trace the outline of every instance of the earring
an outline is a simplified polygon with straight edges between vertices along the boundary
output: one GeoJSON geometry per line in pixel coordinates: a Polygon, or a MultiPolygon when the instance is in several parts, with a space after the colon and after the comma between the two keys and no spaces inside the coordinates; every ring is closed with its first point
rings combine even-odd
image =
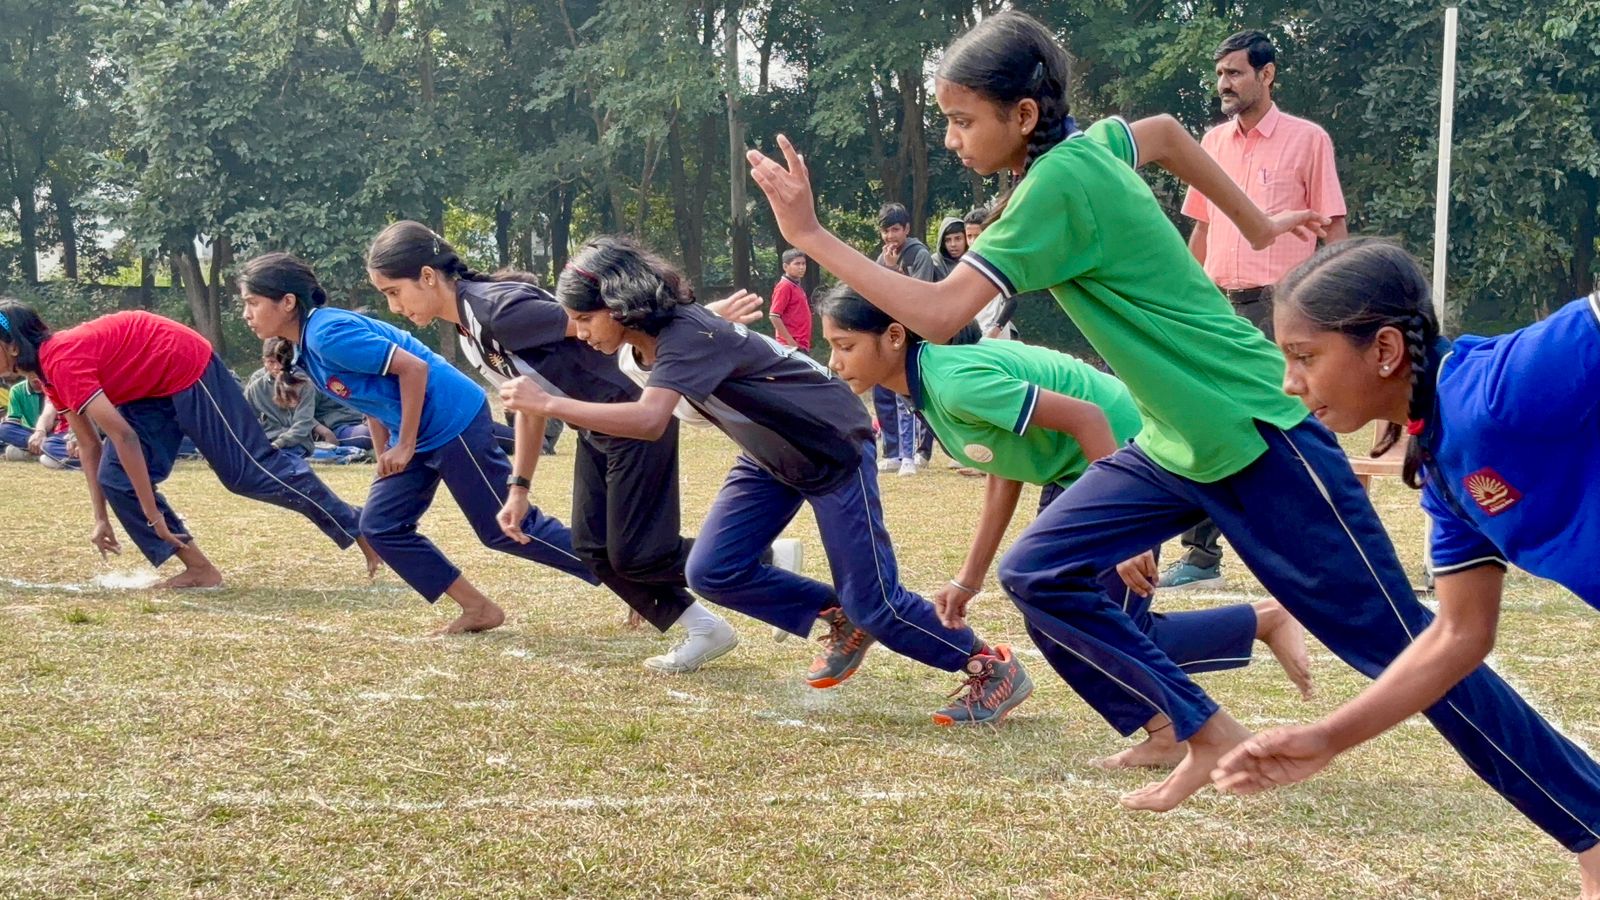
{"type": "Polygon", "coordinates": [[[1385,365],[1380,368],[1380,374],[1387,375],[1390,371],[1390,366],[1385,365]]]}

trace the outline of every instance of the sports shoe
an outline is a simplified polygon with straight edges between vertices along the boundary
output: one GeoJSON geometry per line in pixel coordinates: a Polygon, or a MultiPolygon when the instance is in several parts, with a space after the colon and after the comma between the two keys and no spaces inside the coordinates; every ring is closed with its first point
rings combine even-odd
{"type": "Polygon", "coordinates": [[[7,445],[4,449],[4,459],[8,461],[30,461],[34,458],[25,448],[11,445],[7,445]]]}
{"type": "Polygon", "coordinates": [[[918,474],[918,468],[916,462],[912,459],[904,459],[899,462],[898,475],[903,476],[909,476],[918,474]]]}
{"type": "Polygon", "coordinates": [[[1171,590],[1184,590],[1220,587],[1224,582],[1220,569],[1220,564],[1209,567],[1201,567],[1180,561],[1167,569],[1162,575],[1158,584],[1159,588],[1171,590]]]}
{"type": "MultiPolygon", "coordinates": [[[[777,539],[771,546],[771,564],[775,567],[794,574],[803,574],[803,546],[800,541],[793,539],[777,539]]],[[[773,640],[780,643],[791,635],[784,628],[774,626],[773,631],[773,640]]]]}
{"type": "Polygon", "coordinates": [[[49,453],[43,453],[39,458],[39,462],[48,469],[55,470],[61,470],[67,468],[68,461],[53,456],[49,453]]]}
{"type": "Polygon", "coordinates": [[[834,687],[849,679],[859,667],[866,652],[875,641],[869,634],[854,625],[839,607],[834,607],[818,616],[829,626],[829,633],[818,639],[823,645],[823,651],[815,658],[808,671],[807,682],[811,687],[821,689],[834,687]]]}
{"type": "Polygon", "coordinates": [[[690,634],[666,654],[649,658],[644,661],[645,667],[657,672],[672,674],[682,674],[692,672],[709,662],[733,650],[739,643],[738,635],[731,625],[719,619],[714,627],[706,632],[690,634]]]}
{"type": "Polygon", "coordinates": [[[989,652],[970,657],[965,667],[966,678],[952,695],[954,702],[934,714],[933,721],[936,725],[996,724],[1031,695],[1034,685],[1020,662],[1016,661],[1009,646],[996,644],[989,652]]]}
{"type": "Polygon", "coordinates": [[[930,464],[931,460],[929,456],[918,452],[914,457],[915,464],[920,468],[926,467],[930,464]]]}
{"type": "Polygon", "coordinates": [[[882,458],[877,461],[877,470],[881,473],[885,473],[893,471],[900,466],[900,460],[893,458],[882,458]]]}

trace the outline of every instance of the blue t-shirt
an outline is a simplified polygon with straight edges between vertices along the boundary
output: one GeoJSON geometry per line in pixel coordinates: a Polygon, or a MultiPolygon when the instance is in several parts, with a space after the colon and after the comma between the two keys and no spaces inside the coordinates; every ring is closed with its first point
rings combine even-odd
{"type": "Polygon", "coordinates": [[[1600,566],[1595,565],[1600,546],[1600,293],[1572,302],[1540,323],[1497,337],[1462,336],[1440,363],[1437,407],[1421,440],[1427,453],[1422,505],[1433,519],[1431,557],[1437,575],[1485,564],[1511,564],[1561,584],[1592,605],[1600,608],[1600,566]]]}
{"type": "Polygon", "coordinates": [[[305,370],[317,389],[383,424],[390,432],[390,447],[398,439],[402,414],[399,381],[388,373],[394,352],[400,348],[426,362],[430,367],[415,449],[419,452],[434,451],[459,435],[488,403],[481,387],[411,335],[383,322],[345,310],[316,307],[307,317],[294,365],[305,370]]]}

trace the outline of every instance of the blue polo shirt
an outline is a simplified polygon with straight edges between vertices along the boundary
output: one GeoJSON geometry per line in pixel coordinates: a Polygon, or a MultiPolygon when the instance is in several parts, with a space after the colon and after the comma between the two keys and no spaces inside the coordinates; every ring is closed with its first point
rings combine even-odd
{"type": "Polygon", "coordinates": [[[411,335],[381,321],[339,308],[314,308],[307,318],[294,364],[305,371],[317,389],[383,424],[390,432],[390,447],[398,439],[402,412],[398,379],[388,374],[394,352],[399,348],[425,361],[430,367],[417,438],[417,452],[436,450],[460,434],[486,406],[486,395],[473,381],[411,335]]]}
{"type": "Polygon", "coordinates": [[[1600,298],[1599,294],[1572,302],[1540,323],[1497,337],[1464,336],[1455,342],[1440,364],[1436,410],[1420,440],[1427,454],[1422,505],[1433,519],[1431,556],[1436,574],[1443,575],[1486,564],[1515,566],[1563,585],[1593,606],[1600,607],[1600,480],[1600,298]]]}

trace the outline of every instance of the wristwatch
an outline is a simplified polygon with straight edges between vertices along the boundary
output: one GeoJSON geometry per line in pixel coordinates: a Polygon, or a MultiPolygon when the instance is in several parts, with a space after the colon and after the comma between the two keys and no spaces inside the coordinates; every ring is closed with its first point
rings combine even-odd
{"type": "Polygon", "coordinates": [[[506,483],[508,488],[519,487],[526,489],[531,489],[531,482],[529,478],[513,475],[508,478],[506,483]]]}

